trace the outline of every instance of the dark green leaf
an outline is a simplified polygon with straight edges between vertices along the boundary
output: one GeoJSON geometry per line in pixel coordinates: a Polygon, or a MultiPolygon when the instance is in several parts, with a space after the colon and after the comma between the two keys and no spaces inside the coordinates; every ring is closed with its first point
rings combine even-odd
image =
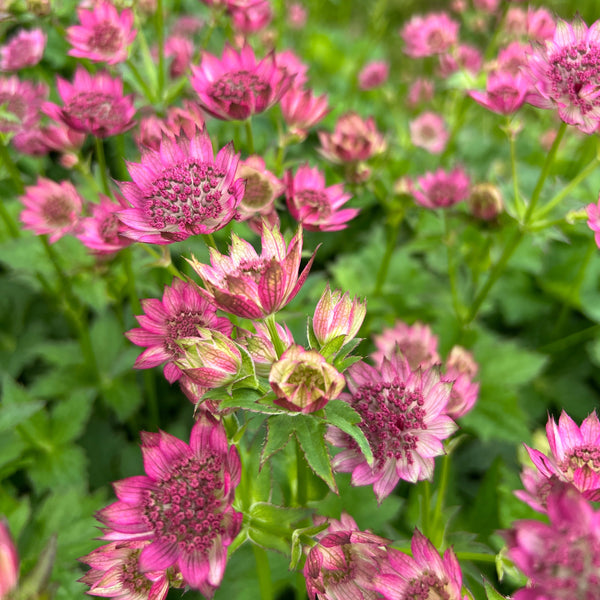
{"type": "Polygon", "coordinates": [[[337,493],[337,486],[331,468],[331,461],[327,447],[324,438],[326,431],[326,423],[310,415],[300,415],[294,419],[294,429],[296,437],[303,451],[308,464],[317,476],[323,479],[330,489],[337,493]]]}
{"type": "Polygon", "coordinates": [[[335,426],[352,437],[359,446],[369,465],[373,464],[373,455],[369,444],[363,432],[357,424],[361,421],[361,417],[348,403],[341,400],[333,400],[328,403],[325,409],[327,419],[329,423],[335,426]]]}

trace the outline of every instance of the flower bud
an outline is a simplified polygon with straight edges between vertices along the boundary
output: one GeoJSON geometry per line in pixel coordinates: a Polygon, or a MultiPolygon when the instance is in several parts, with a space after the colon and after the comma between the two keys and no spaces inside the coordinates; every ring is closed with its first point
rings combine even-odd
{"type": "Polygon", "coordinates": [[[494,185],[487,183],[481,183],[473,186],[469,197],[467,201],[471,213],[477,218],[489,221],[495,219],[503,209],[503,201],[499,189],[494,185]]]}
{"type": "Polygon", "coordinates": [[[16,586],[18,578],[19,562],[17,551],[9,531],[7,522],[3,517],[0,521],[0,599],[6,598],[8,593],[16,586]]]}

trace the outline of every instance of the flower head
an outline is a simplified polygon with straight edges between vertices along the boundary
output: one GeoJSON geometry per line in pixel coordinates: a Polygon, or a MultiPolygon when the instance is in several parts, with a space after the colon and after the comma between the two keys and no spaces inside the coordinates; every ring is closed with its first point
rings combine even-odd
{"type": "Polygon", "coordinates": [[[458,36],[459,24],[443,11],[439,13],[430,13],[424,16],[418,15],[414,16],[404,26],[400,32],[405,44],[405,53],[413,58],[424,57],[444,53],[457,42],[458,36]]]}
{"type": "Polygon", "coordinates": [[[230,11],[233,26],[236,31],[245,34],[253,33],[259,31],[267,26],[271,21],[273,17],[273,12],[269,0],[252,0],[244,5],[239,4],[231,6],[230,11]]]}
{"type": "Polygon", "coordinates": [[[26,67],[33,66],[39,63],[42,58],[46,44],[46,35],[41,29],[25,30],[22,29],[3,46],[0,49],[0,69],[4,71],[16,71],[26,67]]]}
{"type": "Polygon", "coordinates": [[[428,79],[420,78],[416,78],[410,86],[406,101],[410,108],[415,108],[420,105],[430,102],[433,97],[434,91],[434,82],[428,79]]]}
{"type": "MultiPolygon", "coordinates": [[[[258,375],[264,377],[268,377],[271,371],[271,367],[279,358],[269,333],[267,326],[261,322],[253,322],[255,333],[238,328],[236,342],[243,346],[247,350],[251,357],[258,375]]],[[[295,343],[292,334],[287,326],[276,323],[275,327],[279,338],[283,345],[284,352],[295,343]]]]}
{"type": "Polygon", "coordinates": [[[182,36],[170,36],[165,42],[165,57],[173,57],[169,69],[170,77],[175,78],[180,77],[188,71],[194,51],[194,46],[192,42],[189,38],[182,36]]]}
{"type": "Polygon", "coordinates": [[[107,0],[99,0],[90,11],[80,8],[77,12],[81,25],[70,26],[66,32],[67,41],[74,47],[68,52],[69,55],[109,64],[115,64],[123,62],[127,59],[128,49],[135,38],[136,31],[133,27],[134,16],[132,10],[124,9],[120,14],[112,3],[107,0]]]}
{"type": "Polygon", "coordinates": [[[308,130],[323,119],[329,111],[327,95],[314,96],[312,90],[305,90],[294,86],[284,94],[280,102],[282,113],[284,120],[291,130],[292,134],[297,135],[302,138],[306,137],[308,130]]]}
{"type": "Polygon", "coordinates": [[[586,206],[586,210],[588,219],[587,222],[588,227],[595,232],[594,235],[596,244],[600,249],[600,194],[597,204],[592,203],[586,206]]]}
{"type": "Polygon", "coordinates": [[[223,425],[204,413],[192,429],[189,445],[167,433],[142,433],[142,450],[146,475],[132,477],[116,482],[114,486],[118,500],[98,513],[99,520],[110,529],[104,537],[113,541],[147,540],[151,542],[142,548],[138,561],[139,570],[143,573],[162,571],[176,565],[187,585],[211,598],[223,578],[227,557],[227,548],[240,530],[243,515],[232,509],[235,488],[240,481],[241,463],[235,446],[229,448],[223,425]]]}
{"type": "Polygon", "coordinates": [[[428,172],[424,176],[417,179],[418,187],[412,186],[412,194],[416,202],[422,206],[429,208],[447,208],[467,198],[469,194],[470,186],[470,180],[462,168],[458,167],[449,173],[440,168],[434,173],[428,172]]]}
{"type": "Polygon", "coordinates": [[[445,121],[441,115],[431,112],[425,112],[420,115],[409,123],[411,142],[416,146],[424,149],[433,154],[439,154],[443,152],[449,139],[449,133],[447,129],[445,121]]]}
{"type": "Polygon", "coordinates": [[[412,482],[424,479],[432,479],[434,466],[434,457],[444,453],[442,440],[450,436],[456,429],[456,424],[446,413],[451,384],[441,382],[438,368],[411,371],[409,364],[403,357],[393,356],[391,360],[385,359],[378,369],[363,362],[356,363],[348,370],[346,378],[350,392],[340,396],[359,413],[363,421],[359,424],[371,447],[374,458],[373,464],[369,465],[356,444],[348,435],[335,428],[330,428],[328,439],[334,445],[345,449],[333,458],[333,467],[339,472],[352,472],[352,485],[373,485],[376,498],[380,501],[390,494],[400,479],[412,482]]]}
{"type": "Polygon", "coordinates": [[[11,590],[16,587],[19,573],[19,560],[16,547],[10,533],[6,519],[2,518],[0,521],[0,598],[4,599],[11,590]]]}
{"type": "Polygon", "coordinates": [[[448,414],[454,419],[463,416],[472,409],[478,397],[479,391],[479,384],[472,381],[476,375],[478,370],[478,366],[474,359],[472,354],[460,346],[454,346],[451,350],[447,358],[445,366],[446,372],[442,376],[442,380],[453,383],[450,398],[447,409],[448,414]]]}
{"type": "Polygon", "coordinates": [[[389,74],[389,64],[385,61],[373,61],[366,64],[360,72],[358,76],[360,90],[370,90],[379,87],[387,81],[389,74]]]}
{"type": "Polygon", "coordinates": [[[244,180],[235,178],[239,155],[234,154],[232,142],[222,148],[215,158],[209,136],[204,129],[196,131],[194,137],[183,135],[173,138],[164,135],[159,150],[146,149],[142,154],[141,163],[127,163],[128,170],[134,182],[121,183],[122,194],[133,206],[119,213],[119,217],[127,226],[126,235],[136,240],[150,243],[167,244],[186,239],[192,235],[212,233],[228,224],[236,215],[236,209],[242,199],[244,191],[244,180]]]}
{"type": "Polygon", "coordinates": [[[485,92],[473,91],[468,93],[476,102],[494,112],[506,115],[512,114],[518,110],[523,104],[529,89],[529,85],[524,77],[521,73],[514,75],[506,71],[494,71],[489,75],[485,92]]]}
{"type": "Polygon", "coordinates": [[[40,110],[48,94],[48,88],[43,84],[35,84],[28,81],[20,81],[16,75],[8,77],[0,77],[0,103],[3,107],[3,112],[8,115],[0,117],[0,133],[17,132],[33,128],[38,124],[40,117],[40,110]]]}
{"type": "Polygon", "coordinates": [[[458,71],[463,70],[474,76],[480,71],[483,61],[481,53],[477,48],[468,44],[460,44],[452,51],[440,55],[439,58],[440,67],[439,71],[441,76],[445,78],[458,71]]]}
{"type": "Polygon", "coordinates": [[[200,263],[194,258],[189,262],[201,278],[208,293],[220,309],[241,317],[253,319],[263,318],[278,311],[294,298],[306,279],[314,258],[314,254],[300,275],[298,275],[302,249],[302,231],[300,227],[286,248],[283,236],[277,227],[272,227],[264,223],[261,235],[262,251],[259,256],[250,243],[233,234],[229,256],[222,255],[216,250],[210,249],[211,266],[200,263]]]}
{"type": "Polygon", "coordinates": [[[287,22],[292,29],[302,29],[306,25],[307,17],[308,17],[306,8],[302,4],[298,2],[294,2],[288,6],[287,22]]]}
{"type": "Polygon", "coordinates": [[[490,183],[480,183],[472,186],[470,195],[467,200],[468,207],[471,213],[474,217],[488,221],[496,219],[503,209],[504,205],[502,195],[498,187],[490,183]]]}

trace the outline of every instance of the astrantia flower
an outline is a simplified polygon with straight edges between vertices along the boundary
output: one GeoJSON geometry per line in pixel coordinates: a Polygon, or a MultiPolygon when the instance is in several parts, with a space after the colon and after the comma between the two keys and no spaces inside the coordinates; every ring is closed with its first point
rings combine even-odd
{"type": "Polygon", "coordinates": [[[412,194],[416,202],[422,206],[429,208],[446,208],[466,199],[469,195],[470,183],[469,178],[462,168],[458,167],[449,173],[439,168],[435,173],[428,172],[424,176],[417,179],[418,187],[412,186],[412,194]]]}
{"type": "Polygon", "coordinates": [[[306,90],[300,89],[294,86],[283,95],[280,104],[284,120],[290,128],[292,134],[297,135],[302,138],[306,137],[308,130],[323,119],[329,111],[327,95],[314,96],[312,90],[306,90]]]}
{"type": "Polygon", "coordinates": [[[360,90],[370,90],[378,87],[387,81],[389,73],[389,64],[385,61],[373,61],[366,64],[360,72],[358,76],[360,90]]]}
{"type": "Polygon", "coordinates": [[[463,70],[474,76],[480,71],[483,61],[481,53],[478,48],[467,44],[460,44],[452,51],[440,55],[439,58],[440,67],[439,72],[441,76],[445,78],[458,71],[463,70]]]}
{"type": "Polygon", "coordinates": [[[141,163],[126,163],[133,182],[120,183],[122,194],[133,206],[121,212],[119,217],[128,227],[126,235],[138,241],[160,244],[166,244],[187,239],[192,235],[211,233],[224,227],[236,216],[236,209],[244,194],[244,180],[235,178],[239,155],[234,154],[232,142],[222,148],[215,157],[210,139],[205,130],[200,130],[191,139],[184,135],[174,138],[164,136],[158,151],[149,149],[142,153],[141,163]]]}
{"type": "Polygon", "coordinates": [[[404,53],[414,58],[429,56],[445,52],[457,42],[458,36],[459,24],[443,11],[439,13],[430,13],[424,16],[418,15],[412,17],[399,32],[405,43],[404,53]]]}
{"type": "Polygon", "coordinates": [[[40,176],[35,186],[28,186],[20,199],[25,207],[20,217],[25,227],[38,235],[49,234],[49,240],[52,244],[69,232],[73,232],[78,224],[82,209],[82,200],[71,182],[65,181],[58,183],[40,176]]]}
{"type": "Polygon", "coordinates": [[[444,151],[450,135],[446,126],[445,121],[441,115],[431,112],[425,112],[420,115],[409,123],[411,142],[416,146],[424,149],[433,154],[439,154],[444,151]]]}
{"type": "Polygon", "coordinates": [[[241,317],[253,319],[260,319],[278,311],[294,298],[306,279],[314,258],[314,254],[300,275],[298,273],[301,257],[303,236],[300,227],[286,248],[283,236],[277,227],[271,227],[264,223],[261,235],[262,251],[259,256],[253,246],[233,233],[229,256],[222,255],[216,249],[210,248],[211,266],[200,263],[194,258],[189,262],[198,275],[202,278],[205,288],[220,309],[241,317]]]}
{"type": "Polygon", "coordinates": [[[275,54],[275,60],[278,71],[279,69],[284,74],[293,77],[293,87],[299,87],[304,86],[308,80],[307,74],[309,66],[301,60],[299,56],[290,49],[286,49],[275,54]]]}
{"type": "Polygon", "coordinates": [[[203,109],[215,117],[224,120],[244,120],[252,115],[265,111],[278,101],[292,83],[292,77],[278,69],[272,52],[258,63],[251,47],[246,44],[239,52],[226,44],[221,60],[207,52],[203,53],[201,65],[197,67],[193,66],[191,83],[199,98],[199,102],[203,109]]]}
{"type": "MultiPolygon", "coordinates": [[[[255,333],[236,327],[237,335],[236,342],[243,346],[251,356],[257,375],[268,378],[272,364],[278,360],[278,356],[266,324],[259,322],[253,322],[255,333]]],[[[288,325],[276,323],[276,330],[284,351],[290,347],[295,343],[292,334],[287,326],[288,325]]]]}
{"type": "Polygon", "coordinates": [[[476,102],[494,112],[505,115],[513,114],[522,106],[525,101],[526,96],[530,86],[521,73],[513,76],[510,72],[500,71],[494,71],[489,76],[486,85],[486,92],[474,91],[470,91],[469,94],[476,102]]]}
{"type": "Polygon", "coordinates": [[[596,245],[600,248],[600,195],[597,204],[592,203],[586,206],[586,210],[588,218],[587,223],[589,228],[594,231],[596,245]]]}
{"type": "Polygon", "coordinates": [[[382,564],[382,573],[375,575],[374,588],[383,594],[387,600],[412,600],[423,599],[466,600],[470,597],[461,593],[462,585],[462,575],[459,564],[454,553],[451,549],[447,549],[442,559],[433,545],[417,528],[411,541],[412,557],[394,549],[388,550],[388,561],[382,564]]]}
{"type": "Polygon", "coordinates": [[[285,186],[275,175],[266,169],[264,159],[256,154],[239,163],[236,175],[245,181],[245,191],[243,199],[238,208],[242,221],[258,215],[266,215],[274,210],[274,200],[283,193],[285,186]]]}
{"type": "Polygon", "coordinates": [[[28,81],[20,81],[17,76],[0,77],[0,103],[4,112],[9,114],[5,117],[0,117],[0,132],[16,132],[26,129],[30,129],[37,125],[40,118],[40,110],[48,94],[48,88],[43,84],[35,84],[28,81]]]}
{"type": "Polygon", "coordinates": [[[295,175],[290,171],[286,172],[284,179],[286,186],[286,197],[288,209],[295,220],[302,224],[305,229],[313,231],[337,231],[347,227],[347,222],[352,219],[359,213],[359,209],[341,208],[352,196],[344,192],[343,184],[337,184],[326,188],[324,175],[316,167],[312,168],[307,164],[299,167],[295,175]]]}
{"type": "Polygon", "coordinates": [[[232,325],[228,319],[216,316],[216,306],[201,295],[196,285],[176,278],[171,287],[165,286],[162,301],[157,299],[148,299],[142,300],[143,315],[135,316],[141,327],[128,331],[126,335],[134,344],[147,348],[136,360],[134,367],[140,369],[154,367],[166,362],[164,372],[166,379],[171,383],[179,379],[183,373],[174,361],[182,357],[184,353],[177,341],[183,338],[201,338],[197,328],[214,329],[227,335],[231,335],[232,325]]]}
{"type": "Polygon", "coordinates": [[[534,48],[528,58],[525,74],[535,88],[527,97],[527,102],[541,108],[557,108],[560,118],[567,124],[574,125],[584,133],[591,133],[596,130],[600,121],[600,21],[596,21],[589,29],[580,17],[576,17],[572,24],[559,19],[553,40],[546,42],[544,46],[534,48]]]}
{"type": "Polygon", "coordinates": [[[410,108],[415,108],[420,105],[430,102],[433,97],[434,91],[434,83],[430,80],[422,78],[416,78],[410,86],[406,101],[410,108]]]}
{"type": "Polygon", "coordinates": [[[499,188],[493,184],[484,182],[472,186],[467,202],[470,212],[474,217],[488,221],[496,219],[503,209],[504,204],[501,192],[499,188]]]}
{"type": "Polygon", "coordinates": [[[114,540],[148,540],[152,542],[142,549],[138,561],[140,572],[145,573],[164,570],[175,565],[179,568],[186,584],[210,598],[222,581],[227,559],[227,548],[240,530],[243,515],[232,509],[235,488],[240,481],[241,463],[235,446],[229,448],[223,425],[204,413],[192,429],[189,445],[167,433],[142,433],[142,450],[146,475],[132,477],[116,482],[114,486],[118,501],[98,512],[98,519],[109,528],[104,538],[114,540]]]}
{"type": "Polygon", "coordinates": [[[49,116],[56,120],[64,123],[77,131],[91,134],[97,137],[104,138],[122,133],[134,126],[133,117],[135,113],[132,96],[123,96],[123,83],[121,79],[113,79],[105,71],[92,76],[82,67],[78,67],[72,84],[57,76],[57,86],[58,92],[64,104],[62,107],[49,102],[45,103],[44,110],[49,116]]]}
{"type": "Polygon", "coordinates": [[[245,6],[232,6],[230,10],[233,27],[236,31],[247,35],[258,31],[266,27],[271,21],[273,17],[273,12],[269,0],[254,0],[245,6]]]}
{"type": "Polygon", "coordinates": [[[529,38],[539,42],[543,42],[553,38],[557,26],[551,12],[542,7],[536,8],[530,6],[527,11],[526,24],[527,35],[529,38]]]}
{"type": "Polygon", "coordinates": [[[73,47],[68,53],[69,55],[109,64],[117,64],[126,60],[129,47],[135,38],[136,30],[132,29],[134,17],[131,9],[125,9],[119,14],[115,6],[107,0],[102,0],[96,3],[91,11],[79,8],[77,12],[81,25],[70,26],[66,31],[66,39],[73,47]]]}
{"type": "Polygon", "coordinates": [[[8,524],[5,518],[0,518],[0,598],[5,599],[7,595],[17,584],[19,572],[19,560],[17,550],[9,531],[8,524]]]}
{"type": "Polygon", "coordinates": [[[164,52],[166,57],[173,57],[169,69],[170,76],[174,79],[185,74],[188,70],[190,66],[190,62],[194,52],[194,46],[191,40],[186,37],[180,36],[171,36],[165,41],[164,52]]]}
{"type": "Polygon", "coordinates": [[[4,45],[0,49],[0,68],[4,71],[16,71],[26,67],[33,66],[39,63],[43,55],[46,44],[46,34],[40,29],[35,29],[31,30],[21,30],[4,45]]]}
{"type": "Polygon", "coordinates": [[[352,472],[352,485],[373,485],[375,494],[379,502],[390,494],[400,479],[412,482],[433,477],[434,457],[444,453],[442,440],[450,436],[457,428],[455,423],[446,413],[451,384],[441,382],[438,369],[411,371],[408,363],[403,357],[393,356],[391,360],[385,359],[380,367],[376,369],[364,362],[357,363],[348,369],[346,378],[350,393],[344,393],[339,397],[347,402],[358,412],[363,421],[358,424],[365,435],[372,449],[375,462],[370,466],[350,436],[333,427],[328,431],[328,439],[333,445],[344,448],[332,461],[334,469],[340,472],[352,472]]]}
{"type": "Polygon", "coordinates": [[[472,354],[460,346],[454,346],[451,350],[447,358],[445,366],[446,371],[442,376],[442,381],[452,382],[452,388],[450,398],[447,409],[448,414],[454,419],[461,417],[471,410],[477,400],[479,392],[479,384],[472,381],[478,370],[478,366],[474,359],[472,354]]]}

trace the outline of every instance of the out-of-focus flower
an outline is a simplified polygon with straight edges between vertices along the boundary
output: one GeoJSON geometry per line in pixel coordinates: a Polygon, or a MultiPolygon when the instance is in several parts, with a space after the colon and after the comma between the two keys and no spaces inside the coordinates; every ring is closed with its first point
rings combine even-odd
{"type": "Polygon", "coordinates": [[[326,188],[324,175],[317,169],[306,164],[299,167],[295,175],[290,171],[286,172],[285,177],[287,206],[293,218],[303,225],[305,229],[313,231],[334,231],[343,229],[347,227],[347,222],[358,214],[359,209],[341,208],[352,196],[344,192],[343,184],[337,184],[326,188]]]}
{"type": "Polygon", "coordinates": [[[0,68],[4,71],[16,71],[26,67],[33,66],[39,63],[42,58],[46,44],[46,34],[40,29],[35,29],[31,30],[21,30],[4,45],[0,49],[0,68]]]}
{"type": "Polygon", "coordinates": [[[526,79],[520,73],[514,76],[509,72],[501,71],[493,71],[488,77],[485,92],[475,91],[470,91],[469,94],[477,103],[494,112],[505,115],[510,115],[517,111],[524,103],[529,89],[529,85],[526,79]]]}
{"type": "Polygon", "coordinates": [[[491,13],[495,12],[500,4],[500,0],[473,0],[473,4],[476,9],[486,12],[491,13]]]}
{"type": "Polygon", "coordinates": [[[119,213],[119,217],[128,227],[124,234],[136,240],[149,243],[166,244],[186,239],[192,235],[207,234],[221,229],[233,219],[244,192],[244,180],[235,179],[239,156],[234,153],[232,142],[222,148],[214,158],[211,140],[203,128],[197,131],[191,139],[184,135],[173,138],[164,135],[158,151],[149,149],[142,153],[141,163],[128,163],[127,167],[133,181],[120,183],[122,194],[133,206],[119,213]]]}
{"type": "Polygon", "coordinates": [[[60,121],[59,123],[47,126],[42,129],[44,140],[49,149],[60,153],[60,163],[66,168],[71,168],[76,165],[79,160],[78,153],[82,146],[85,140],[86,134],[75,130],[60,121]]]}
{"type": "Polygon", "coordinates": [[[78,225],[82,209],[82,200],[71,182],[65,181],[58,183],[40,176],[36,185],[26,187],[24,195],[19,198],[26,208],[21,212],[20,218],[26,228],[32,231],[37,235],[49,234],[49,243],[54,243],[66,234],[74,232],[78,225]]]}
{"type": "Polygon", "coordinates": [[[553,490],[566,485],[557,476],[552,476],[548,478],[544,476],[537,470],[526,466],[521,473],[521,480],[526,490],[516,490],[513,492],[515,496],[535,510],[545,514],[547,510],[547,499],[553,490]]]}
{"type": "Polygon", "coordinates": [[[479,384],[472,381],[476,375],[478,370],[478,366],[474,359],[473,355],[464,348],[460,346],[454,346],[451,350],[447,358],[445,366],[446,371],[441,377],[442,381],[453,383],[447,409],[448,414],[451,418],[456,419],[463,416],[472,409],[477,400],[479,392],[479,384]]]}
{"type": "Polygon", "coordinates": [[[222,580],[227,560],[227,549],[240,530],[243,515],[232,508],[235,490],[240,481],[241,467],[239,456],[234,446],[229,447],[224,427],[208,414],[203,414],[192,429],[189,445],[167,433],[142,432],[142,450],[146,475],[132,477],[113,483],[118,500],[98,513],[98,518],[109,530],[103,538],[115,541],[146,540],[151,542],[141,550],[138,561],[139,569],[142,573],[162,571],[176,565],[181,572],[185,583],[208,597],[212,596],[222,580]]]}
{"type": "Polygon", "coordinates": [[[527,32],[527,14],[523,8],[515,6],[510,6],[507,11],[504,19],[503,28],[504,32],[510,36],[524,36],[527,32]]]}
{"type": "Polygon", "coordinates": [[[379,87],[387,81],[389,74],[389,64],[385,61],[373,61],[366,64],[360,72],[358,76],[359,86],[361,90],[369,90],[379,87]]]}
{"type": "Polygon", "coordinates": [[[238,6],[231,9],[231,15],[233,28],[237,31],[246,35],[252,33],[256,32],[266,27],[271,21],[273,17],[273,12],[269,0],[255,0],[244,7],[238,6]]]}
{"type": "Polygon", "coordinates": [[[439,168],[435,173],[428,172],[424,176],[417,179],[418,187],[413,185],[412,194],[416,202],[422,206],[433,209],[438,208],[447,208],[467,198],[470,190],[470,179],[462,169],[462,168],[458,167],[449,173],[439,168]]]}
{"type": "Polygon", "coordinates": [[[263,158],[256,154],[239,163],[236,176],[245,181],[245,191],[243,199],[238,208],[242,221],[258,215],[266,215],[274,210],[274,201],[285,191],[285,186],[274,174],[267,170],[263,158]]]}
{"type": "Polygon", "coordinates": [[[305,139],[309,129],[322,120],[329,112],[327,95],[318,96],[314,96],[312,90],[303,90],[294,86],[283,95],[280,104],[284,120],[291,130],[291,133],[305,139]]]}
{"type": "Polygon", "coordinates": [[[306,24],[308,15],[305,7],[301,3],[295,2],[288,6],[287,18],[287,22],[289,26],[293,29],[302,29],[306,24]]]}
{"type": "Polygon", "coordinates": [[[300,275],[298,274],[301,258],[303,236],[300,227],[287,247],[279,228],[264,224],[261,232],[262,251],[260,257],[250,243],[233,234],[229,257],[211,248],[210,253],[211,266],[200,263],[194,258],[189,262],[193,268],[203,281],[208,294],[213,298],[217,306],[224,311],[244,318],[257,319],[263,318],[278,311],[295,297],[307,277],[314,258],[314,254],[300,275]]]}
{"type": "Polygon", "coordinates": [[[171,28],[171,35],[177,37],[189,37],[193,36],[197,33],[204,27],[205,23],[202,19],[192,15],[180,15],[171,28]]]}
{"type": "Polygon", "coordinates": [[[275,54],[275,60],[277,67],[283,75],[286,75],[293,78],[293,87],[299,88],[307,83],[308,79],[307,75],[308,69],[308,65],[301,60],[291,49],[287,49],[275,54]]]}
{"type": "Polygon", "coordinates": [[[70,26],[66,31],[66,39],[73,47],[68,53],[69,55],[109,64],[115,64],[123,62],[127,59],[128,50],[136,36],[136,30],[132,28],[134,19],[133,12],[129,9],[125,9],[119,14],[115,6],[107,0],[96,3],[91,11],[79,8],[77,12],[81,25],[70,26]]]}
{"type": "Polygon", "coordinates": [[[404,52],[413,58],[426,57],[445,52],[457,42],[458,36],[459,24],[444,12],[430,13],[424,16],[416,15],[411,18],[399,32],[405,44],[404,52]]]}
{"type": "Polygon", "coordinates": [[[4,600],[11,591],[16,587],[19,574],[19,560],[17,550],[9,531],[8,524],[5,518],[0,518],[0,599],[4,600]]]}
{"type": "Polygon", "coordinates": [[[441,115],[431,112],[425,112],[420,115],[409,123],[411,142],[416,146],[424,149],[433,154],[439,154],[443,152],[449,139],[449,133],[445,121],[441,115]]]}
{"type": "Polygon", "coordinates": [[[57,76],[57,87],[59,95],[64,103],[62,107],[50,102],[45,103],[43,109],[45,113],[55,120],[60,121],[77,131],[91,134],[97,137],[104,138],[122,133],[134,126],[135,108],[133,104],[133,96],[123,96],[123,81],[117,78],[113,79],[105,71],[92,76],[82,67],[78,67],[75,73],[73,84],[57,76]]]}
{"type": "Polygon", "coordinates": [[[202,62],[199,67],[193,66],[191,83],[199,98],[199,102],[203,109],[215,117],[224,120],[244,120],[253,115],[265,111],[278,101],[291,85],[292,78],[278,69],[272,51],[258,63],[251,47],[247,44],[238,52],[227,44],[220,59],[207,52],[203,53],[202,62]]]}
{"type": "Polygon", "coordinates": [[[600,194],[597,204],[592,203],[586,206],[586,210],[588,218],[587,223],[589,228],[594,231],[594,235],[596,244],[600,249],[600,194]]]}
{"type": "Polygon", "coordinates": [[[468,72],[471,76],[476,76],[480,70],[483,62],[481,52],[475,47],[468,44],[460,44],[454,51],[450,51],[439,56],[440,67],[439,72],[442,77],[448,77],[452,74],[461,70],[468,72]]]}
{"type": "Polygon", "coordinates": [[[33,128],[38,124],[40,117],[40,110],[48,94],[48,89],[46,85],[33,83],[19,80],[17,76],[0,77],[0,104],[3,110],[3,114],[0,118],[0,132],[4,133],[11,132],[16,132],[33,128]]]}
{"type": "Polygon", "coordinates": [[[556,28],[556,23],[552,14],[546,9],[542,7],[536,9],[532,7],[529,7],[527,12],[526,23],[527,34],[529,38],[539,42],[544,42],[553,38],[556,28]]]}
{"type": "Polygon", "coordinates": [[[11,142],[12,144],[19,152],[33,156],[41,156],[46,154],[50,151],[46,141],[43,128],[34,127],[30,129],[24,129],[18,132],[12,137],[11,142]]]}
{"type": "Polygon", "coordinates": [[[488,221],[495,219],[502,211],[504,205],[501,193],[497,186],[490,183],[482,183],[472,186],[470,195],[467,200],[470,212],[474,217],[488,221]]]}
{"type": "Polygon", "coordinates": [[[175,78],[180,77],[186,73],[190,67],[190,62],[194,52],[194,45],[188,38],[181,36],[171,36],[165,41],[164,52],[166,57],[173,57],[169,69],[170,77],[175,78]]]}
{"type": "Polygon", "coordinates": [[[407,97],[407,103],[410,108],[415,108],[420,105],[430,102],[433,97],[434,91],[434,83],[430,80],[422,78],[417,78],[411,85],[407,97]]]}
{"type": "Polygon", "coordinates": [[[369,466],[356,443],[349,435],[334,427],[330,427],[327,436],[328,441],[344,450],[333,458],[332,465],[337,472],[352,472],[352,485],[359,486],[372,484],[378,502],[390,494],[400,479],[412,482],[433,478],[434,457],[444,453],[442,440],[450,436],[458,427],[446,412],[450,394],[451,384],[441,382],[438,368],[412,371],[407,360],[399,356],[393,356],[391,360],[385,359],[379,367],[375,368],[362,361],[352,365],[345,376],[350,391],[339,396],[360,414],[362,420],[358,425],[365,435],[373,452],[374,462],[369,466]]]}
{"type": "Polygon", "coordinates": [[[516,78],[517,76],[521,74],[522,68],[527,62],[527,52],[531,46],[515,41],[499,51],[496,63],[495,70],[507,73],[516,78]]]}

